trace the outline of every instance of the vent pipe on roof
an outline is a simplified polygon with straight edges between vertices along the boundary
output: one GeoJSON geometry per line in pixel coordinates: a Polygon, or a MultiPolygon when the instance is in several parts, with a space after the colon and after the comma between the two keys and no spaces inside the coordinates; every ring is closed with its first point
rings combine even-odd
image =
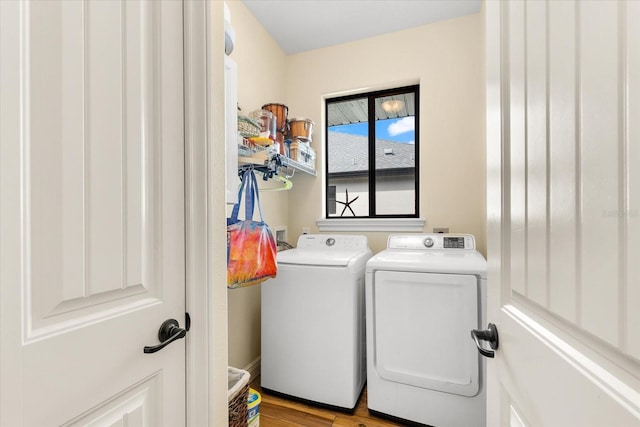
{"type": "Polygon", "coordinates": [[[385,148],[384,150],[384,154],[387,155],[394,155],[393,149],[391,148],[385,148]]]}

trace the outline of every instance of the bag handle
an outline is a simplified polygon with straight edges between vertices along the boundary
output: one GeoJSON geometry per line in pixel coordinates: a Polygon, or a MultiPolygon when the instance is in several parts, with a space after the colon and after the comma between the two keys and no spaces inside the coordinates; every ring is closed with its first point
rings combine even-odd
{"type": "Polygon", "coordinates": [[[255,180],[255,174],[252,168],[245,172],[247,179],[247,186],[245,194],[245,220],[253,221],[254,203],[254,188],[258,184],[254,184],[255,180]]]}
{"type": "Polygon", "coordinates": [[[233,207],[231,217],[232,222],[237,222],[239,213],[240,205],[242,201],[242,198],[245,187],[247,184],[247,191],[251,184],[251,180],[249,174],[250,170],[251,172],[253,171],[249,169],[244,172],[240,187],[238,193],[238,199],[237,203],[233,207]]]}
{"type": "Polygon", "coordinates": [[[245,195],[245,220],[253,221],[254,204],[256,199],[261,222],[264,222],[263,212],[262,212],[260,199],[257,180],[253,169],[249,169],[244,172],[242,182],[238,194],[238,202],[234,205],[231,216],[233,222],[237,221],[241,202],[244,191],[245,195]]]}
{"type": "MultiPolygon", "coordinates": [[[[252,194],[255,193],[255,197],[257,201],[258,211],[259,209],[260,218],[261,222],[264,222],[263,214],[262,212],[260,199],[258,186],[257,181],[255,175],[252,170],[252,176],[251,176],[253,184],[252,189],[252,194]]],[[[252,203],[251,201],[251,216],[253,213],[253,194],[251,196],[252,203]]]]}

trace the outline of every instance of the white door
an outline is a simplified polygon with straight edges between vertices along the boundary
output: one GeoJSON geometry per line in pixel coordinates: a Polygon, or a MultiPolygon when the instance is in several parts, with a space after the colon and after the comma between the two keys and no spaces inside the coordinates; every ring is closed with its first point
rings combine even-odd
{"type": "Polygon", "coordinates": [[[640,426],[640,202],[640,1],[515,1],[486,3],[488,153],[489,321],[498,325],[499,345],[495,359],[487,361],[489,376],[488,425],[493,426],[640,426]]]}
{"type": "Polygon", "coordinates": [[[182,2],[83,1],[1,1],[1,137],[0,226],[1,392],[0,425],[5,426],[101,425],[146,426],[177,426],[185,424],[185,340],[178,340],[157,353],[143,354],[143,346],[158,344],[158,330],[162,322],[172,317],[185,327],[183,68],[182,2]]]}

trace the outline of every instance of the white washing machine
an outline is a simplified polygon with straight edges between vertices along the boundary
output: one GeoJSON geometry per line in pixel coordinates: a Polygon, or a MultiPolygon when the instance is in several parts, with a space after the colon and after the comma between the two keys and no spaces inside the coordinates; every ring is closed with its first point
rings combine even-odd
{"type": "Polygon", "coordinates": [[[279,252],[277,257],[278,267],[277,277],[261,284],[261,386],[263,390],[276,392],[318,403],[346,409],[354,409],[366,379],[365,341],[364,277],[366,262],[372,255],[366,236],[350,235],[301,235],[295,249],[279,252]]]}
{"type": "Polygon", "coordinates": [[[373,411],[414,422],[440,427],[456,426],[473,427],[484,427],[486,406],[484,364],[470,336],[470,331],[484,324],[486,313],[486,260],[476,249],[474,236],[465,234],[390,235],[387,248],[370,259],[366,268],[367,364],[367,382],[368,408],[373,411]]]}

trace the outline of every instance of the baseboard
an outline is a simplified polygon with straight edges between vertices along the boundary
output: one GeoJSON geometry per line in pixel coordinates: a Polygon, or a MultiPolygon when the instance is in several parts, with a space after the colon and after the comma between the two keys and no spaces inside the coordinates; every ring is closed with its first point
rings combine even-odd
{"type": "Polygon", "coordinates": [[[261,361],[261,357],[259,356],[251,362],[246,366],[243,369],[249,372],[251,376],[249,381],[253,381],[256,378],[260,376],[261,361]]]}

